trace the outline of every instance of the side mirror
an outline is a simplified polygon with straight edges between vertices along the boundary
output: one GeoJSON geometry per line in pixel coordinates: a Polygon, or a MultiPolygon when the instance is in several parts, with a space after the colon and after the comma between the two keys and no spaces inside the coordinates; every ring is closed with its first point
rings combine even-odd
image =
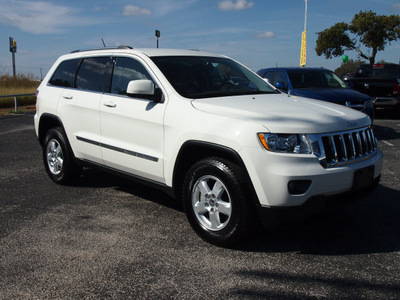
{"type": "Polygon", "coordinates": [[[275,85],[278,89],[286,91],[287,89],[287,87],[285,83],[283,82],[277,82],[275,85]]]}
{"type": "Polygon", "coordinates": [[[162,102],[163,96],[160,89],[159,88],[155,88],[154,84],[151,80],[145,79],[142,79],[138,80],[134,80],[129,82],[128,84],[127,91],[127,96],[145,99],[152,100],[158,103],[162,102]]]}

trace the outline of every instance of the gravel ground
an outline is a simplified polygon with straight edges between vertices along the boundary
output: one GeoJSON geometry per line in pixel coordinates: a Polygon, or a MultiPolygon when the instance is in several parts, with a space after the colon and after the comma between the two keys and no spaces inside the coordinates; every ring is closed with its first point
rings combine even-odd
{"type": "Polygon", "coordinates": [[[400,299],[400,138],[400,120],[376,119],[375,129],[385,156],[383,177],[380,186],[362,200],[328,213],[277,227],[262,234],[235,249],[218,248],[204,242],[196,236],[190,227],[179,203],[159,191],[91,169],[86,169],[78,185],[70,187],[56,185],[48,179],[41,162],[41,150],[34,133],[32,113],[0,117],[0,299],[280,299],[400,299]]]}

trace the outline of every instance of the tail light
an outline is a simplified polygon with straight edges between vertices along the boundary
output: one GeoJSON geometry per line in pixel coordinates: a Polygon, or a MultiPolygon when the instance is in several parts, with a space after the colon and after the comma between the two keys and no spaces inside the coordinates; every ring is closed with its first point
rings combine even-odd
{"type": "Polygon", "coordinates": [[[37,99],[39,92],[39,90],[37,90],[35,94],[35,98],[36,98],[35,102],[37,105],[37,99]]]}
{"type": "Polygon", "coordinates": [[[400,90],[399,83],[394,83],[393,88],[393,95],[398,95],[400,92],[400,90]]]}

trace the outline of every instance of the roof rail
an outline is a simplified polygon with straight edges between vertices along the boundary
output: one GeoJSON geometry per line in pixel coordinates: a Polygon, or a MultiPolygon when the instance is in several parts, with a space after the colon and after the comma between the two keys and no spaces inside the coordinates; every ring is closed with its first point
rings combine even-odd
{"type": "Polygon", "coordinates": [[[124,45],[120,45],[122,46],[114,47],[105,47],[101,48],[87,49],[80,49],[72,51],[70,52],[72,53],[76,53],[88,51],[102,50],[106,50],[121,49],[133,49],[133,47],[124,45]]]}

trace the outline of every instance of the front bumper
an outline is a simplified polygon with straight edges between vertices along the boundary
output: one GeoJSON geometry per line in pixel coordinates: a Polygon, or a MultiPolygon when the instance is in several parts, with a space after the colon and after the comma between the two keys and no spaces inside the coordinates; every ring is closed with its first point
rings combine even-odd
{"type": "Polygon", "coordinates": [[[327,196],[321,195],[312,197],[300,206],[282,207],[278,206],[274,207],[266,207],[264,206],[258,207],[258,211],[260,219],[264,227],[267,229],[272,225],[282,223],[288,223],[301,220],[310,216],[322,213],[360,200],[368,193],[373,191],[377,187],[380,180],[380,176],[377,176],[371,186],[357,191],[351,191],[331,196],[327,196]]]}
{"type": "MultiPolygon", "coordinates": [[[[245,157],[245,162],[259,202],[259,206],[267,208],[294,207],[301,206],[314,197],[326,197],[346,193],[352,191],[355,183],[356,172],[358,177],[359,170],[372,169],[371,180],[376,180],[381,176],[383,155],[379,149],[374,156],[368,159],[344,166],[329,168],[322,167],[317,158],[313,155],[287,154],[281,154],[273,153],[258,149],[247,149],[246,154],[242,153],[242,157],[245,157]],[[299,183],[295,188],[289,183],[299,183]]],[[[370,181],[366,186],[361,184],[361,188],[370,185],[370,181]]]]}

